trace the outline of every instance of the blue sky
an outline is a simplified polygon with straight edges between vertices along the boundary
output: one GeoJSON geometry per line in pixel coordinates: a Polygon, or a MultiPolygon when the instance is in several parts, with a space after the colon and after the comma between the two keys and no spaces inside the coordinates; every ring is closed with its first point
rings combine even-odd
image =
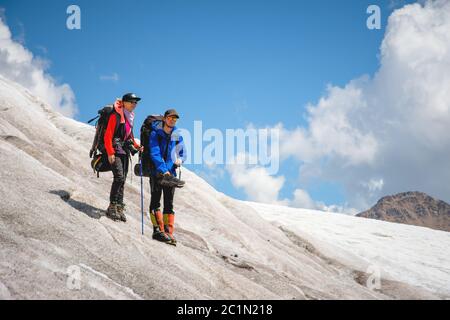
{"type": "MultiPolygon", "coordinates": [[[[168,107],[175,107],[181,115],[180,127],[192,130],[194,120],[203,120],[203,128],[244,128],[251,123],[257,127],[273,126],[281,122],[288,130],[305,124],[305,105],[316,102],[325,92],[328,84],[342,86],[351,80],[365,74],[372,75],[379,67],[379,48],[384,35],[387,19],[392,10],[408,2],[388,0],[302,1],[116,1],[38,1],[2,0],[0,5],[5,11],[6,21],[14,37],[35,55],[46,59],[50,64],[47,70],[59,83],[68,83],[75,93],[78,109],[77,120],[85,122],[96,114],[98,108],[127,92],[135,92],[144,98],[137,109],[137,132],[144,117],[151,113],[160,113],[168,107]],[[382,11],[382,30],[370,30],[366,28],[367,8],[370,4],[379,5],[382,11]],[[67,30],[66,25],[66,8],[71,4],[77,4],[81,9],[81,30],[67,30]],[[101,79],[116,74],[119,80],[101,79]]],[[[342,205],[347,201],[344,188],[338,181],[315,179],[303,186],[315,201],[321,201],[327,205],[342,205]]],[[[298,187],[298,170],[301,164],[293,159],[288,159],[282,163],[279,174],[287,177],[279,198],[291,198],[293,190],[298,187]]],[[[209,179],[217,189],[236,198],[247,199],[244,190],[234,187],[227,174],[222,179],[209,179]]],[[[187,166],[197,172],[204,172],[203,166],[187,166]]]]}

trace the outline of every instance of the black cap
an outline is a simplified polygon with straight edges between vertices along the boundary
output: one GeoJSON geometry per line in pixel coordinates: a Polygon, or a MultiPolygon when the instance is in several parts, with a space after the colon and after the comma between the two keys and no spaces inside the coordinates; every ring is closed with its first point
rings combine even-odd
{"type": "Polygon", "coordinates": [[[164,117],[173,116],[177,116],[175,117],[179,118],[179,115],[175,109],[171,109],[167,110],[164,114],[164,117]]]}
{"type": "Polygon", "coordinates": [[[126,101],[130,102],[135,101],[139,101],[142,99],[140,98],[135,94],[133,93],[128,93],[124,95],[123,94],[122,101],[126,101]]]}

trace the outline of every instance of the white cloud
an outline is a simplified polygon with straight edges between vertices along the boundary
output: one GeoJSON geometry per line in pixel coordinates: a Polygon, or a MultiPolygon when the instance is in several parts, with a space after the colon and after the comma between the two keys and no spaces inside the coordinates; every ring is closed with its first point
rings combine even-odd
{"type": "Polygon", "coordinates": [[[248,160],[249,154],[239,154],[234,161],[235,164],[228,164],[226,168],[230,175],[232,184],[236,187],[243,188],[249,200],[266,203],[288,205],[288,200],[279,201],[279,193],[284,184],[285,180],[284,176],[271,176],[266,168],[259,166],[251,166],[247,164],[252,162],[248,160]]]}
{"type": "Polygon", "coordinates": [[[370,191],[373,192],[381,191],[383,189],[384,183],[383,179],[371,179],[370,181],[366,182],[362,182],[361,184],[370,191]]]}
{"type": "Polygon", "coordinates": [[[293,199],[289,202],[289,206],[299,208],[318,210],[327,212],[338,213],[353,215],[357,214],[359,212],[356,208],[349,207],[347,203],[341,206],[337,205],[332,205],[326,206],[323,202],[319,201],[314,201],[306,190],[300,189],[296,189],[293,194],[293,199]]]}
{"type": "Polygon", "coordinates": [[[319,207],[318,205],[318,210],[325,211],[325,212],[338,213],[350,215],[355,215],[357,214],[361,211],[357,209],[349,206],[347,202],[343,205],[332,205],[328,206],[323,204],[324,203],[320,203],[319,207]]]}
{"type": "Polygon", "coordinates": [[[363,120],[358,113],[367,109],[367,103],[364,98],[362,90],[358,86],[364,79],[349,83],[345,88],[328,87],[328,96],[320,99],[317,105],[307,105],[309,128],[298,128],[292,131],[285,130],[281,127],[281,141],[287,141],[280,147],[284,156],[293,155],[307,162],[312,162],[325,157],[335,157],[340,159],[347,165],[369,164],[373,162],[376,153],[378,149],[378,144],[372,132],[365,132],[363,120]]]}
{"type": "Polygon", "coordinates": [[[326,95],[316,104],[308,106],[308,127],[289,130],[282,129],[280,154],[284,158],[292,156],[302,161],[301,179],[305,180],[311,176],[339,182],[344,185],[350,206],[365,210],[383,195],[410,190],[419,190],[450,202],[450,167],[448,163],[450,156],[450,0],[437,0],[419,4],[407,5],[393,12],[389,19],[385,37],[381,45],[380,68],[373,78],[366,76],[351,81],[344,87],[329,86],[326,95]]]}
{"type": "Polygon", "coordinates": [[[7,78],[20,84],[49,103],[56,111],[60,112],[64,115],[71,117],[75,115],[77,111],[74,93],[68,84],[64,84],[58,85],[52,77],[44,71],[49,66],[49,62],[43,59],[34,57],[32,53],[23,46],[24,45],[13,39],[9,28],[5,23],[1,13],[5,11],[0,11],[0,74],[7,78]]]}
{"type": "Polygon", "coordinates": [[[309,209],[318,209],[317,205],[312,199],[306,190],[300,189],[296,189],[293,195],[294,197],[290,204],[290,206],[295,207],[309,209]]]}
{"type": "Polygon", "coordinates": [[[100,78],[100,80],[105,81],[109,81],[118,82],[119,80],[119,75],[116,73],[111,74],[113,75],[102,75],[98,78],[100,78]]]}

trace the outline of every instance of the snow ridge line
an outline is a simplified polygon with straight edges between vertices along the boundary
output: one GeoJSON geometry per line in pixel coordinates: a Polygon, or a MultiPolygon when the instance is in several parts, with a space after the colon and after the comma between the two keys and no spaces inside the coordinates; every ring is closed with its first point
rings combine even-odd
{"type": "Polygon", "coordinates": [[[122,285],[113,280],[106,275],[100,272],[99,272],[92,268],[82,263],[81,263],[77,265],[85,269],[102,278],[111,282],[118,287],[124,290],[129,294],[134,297],[134,298],[139,300],[143,300],[143,298],[139,295],[137,294],[130,288],[122,285]]]}

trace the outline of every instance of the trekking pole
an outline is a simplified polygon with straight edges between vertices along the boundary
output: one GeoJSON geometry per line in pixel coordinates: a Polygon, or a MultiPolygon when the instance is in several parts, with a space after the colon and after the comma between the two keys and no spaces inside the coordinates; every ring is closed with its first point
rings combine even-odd
{"type": "Polygon", "coordinates": [[[141,189],[141,230],[143,236],[144,234],[144,222],[143,205],[143,181],[142,164],[142,158],[141,153],[139,157],[140,167],[140,171],[141,189]]]}

